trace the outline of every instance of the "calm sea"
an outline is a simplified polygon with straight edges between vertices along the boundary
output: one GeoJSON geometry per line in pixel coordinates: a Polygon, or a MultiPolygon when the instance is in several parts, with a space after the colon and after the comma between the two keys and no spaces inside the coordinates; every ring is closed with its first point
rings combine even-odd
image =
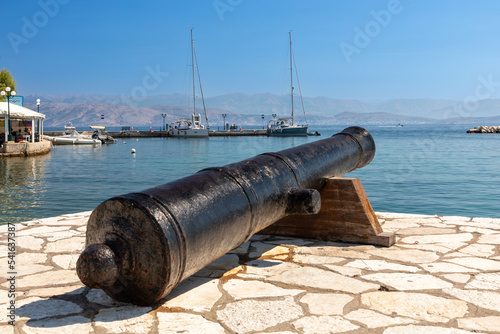
{"type": "MultiPolygon", "coordinates": [[[[148,138],[138,139],[118,139],[118,143],[101,147],[83,146],[56,146],[50,154],[32,157],[0,159],[0,223],[21,221],[89,210],[93,209],[103,201],[113,196],[142,190],[178,179],[210,166],[220,166],[245,159],[264,152],[277,151],[327,137],[342,130],[347,126],[310,126],[311,130],[318,130],[322,137],[288,138],[254,137],[212,137],[208,139],[148,138]],[[131,154],[132,147],[136,150],[136,154],[131,154]]],[[[467,134],[465,130],[475,125],[409,125],[402,127],[365,125],[375,139],[377,152],[371,164],[346,176],[360,178],[375,211],[483,217],[500,217],[500,134],[467,134]]]]}

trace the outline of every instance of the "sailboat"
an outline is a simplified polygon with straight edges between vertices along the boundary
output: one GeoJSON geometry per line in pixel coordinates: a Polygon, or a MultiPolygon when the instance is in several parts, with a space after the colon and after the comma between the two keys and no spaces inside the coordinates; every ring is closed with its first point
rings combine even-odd
{"type": "Polygon", "coordinates": [[[191,47],[192,69],[193,95],[193,113],[190,118],[185,118],[171,123],[170,135],[174,137],[208,137],[208,130],[209,132],[207,111],[206,110],[200,76],[195,52],[193,36],[193,32],[191,28],[191,47]],[[203,127],[201,119],[201,115],[196,113],[196,95],[195,72],[197,73],[201,95],[207,127],[203,127]]]}
{"type": "MultiPolygon", "coordinates": [[[[294,123],[294,103],[293,68],[293,56],[292,45],[291,32],[289,32],[290,48],[290,64],[291,104],[291,117],[284,117],[270,120],[268,124],[267,131],[268,136],[308,136],[308,125],[299,125],[294,123]]],[[[302,99],[302,95],[301,95],[302,106],[305,114],[304,105],[302,99]]],[[[300,91],[300,83],[299,85],[299,93],[300,91]]]]}

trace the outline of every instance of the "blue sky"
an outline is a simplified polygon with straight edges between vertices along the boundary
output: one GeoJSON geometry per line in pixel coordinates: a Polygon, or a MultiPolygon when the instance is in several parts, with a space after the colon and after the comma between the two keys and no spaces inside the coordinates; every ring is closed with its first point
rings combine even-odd
{"type": "Polygon", "coordinates": [[[338,0],[333,1],[255,0],[209,0],[205,1],[115,0],[42,0],[38,1],[11,1],[3,3],[0,24],[0,68],[6,67],[16,79],[18,95],[65,94],[69,93],[119,95],[144,94],[155,95],[187,92],[189,85],[190,45],[189,30],[193,28],[198,59],[205,95],[214,96],[237,92],[249,94],[270,92],[277,94],[286,93],[287,81],[288,31],[292,30],[294,49],[303,95],[346,99],[379,100],[398,98],[438,98],[464,100],[471,96],[483,98],[500,98],[500,19],[500,2],[491,0],[475,1],[386,0],[382,1],[338,0]]]}

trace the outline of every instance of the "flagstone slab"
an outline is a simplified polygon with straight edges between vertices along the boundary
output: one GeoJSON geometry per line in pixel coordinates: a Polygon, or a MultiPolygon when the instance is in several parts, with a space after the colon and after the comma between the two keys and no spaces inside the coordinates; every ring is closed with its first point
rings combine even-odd
{"type": "Polygon", "coordinates": [[[465,267],[455,264],[444,262],[436,262],[432,263],[428,263],[419,265],[425,270],[431,273],[476,273],[479,271],[478,270],[465,267]]]}
{"type": "Polygon", "coordinates": [[[426,290],[450,288],[454,285],[450,283],[430,275],[419,274],[399,273],[377,273],[362,276],[361,278],[372,281],[376,281],[389,286],[401,291],[414,290],[426,290]]]}
{"type": "Polygon", "coordinates": [[[292,326],[297,329],[300,333],[307,334],[321,334],[340,333],[355,330],[359,328],[359,326],[355,325],[339,316],[308,316],[292,322],[292,326]]]}
{"type": "Polygon", "coordinates": [[[375,290],[379,288],[379,285],[365,282],[352,278],[346,277],[342,275],[328,271],[311,267],[305,267],[289,270],[277,275],[266,278],[269,281],[280,282],[285,284],[289,284],[293,286],[302,287],[314,288],[333,291],[340,291],[352,293],[359,293],[370,290],[375,290]]]}
{"type": "Polygon", "coordinates": [[[468,331],[460,329],[444,327],[426,326],[409,325],[407,326],[400,326],[387,328],[382,334],[474,334],[479,334],[477,333],[468,331]]]}
{"type": "Polygon", "coordinates": [[[379,217],[385,219],[405,219],[409,218],[410,219],[431,218],[437,218],[437,216],[435,215],[415,214],[404,213],[384,212],[376,212],[377,217],[379,217]]]}
{"type": "Polygon", "coordinates": [[[132,305],[133,306],[125,306],[112,308],[102,309],[99,312],[94,318],[94,323],[96,328],[112,333],[125,333],[144,334],[149,333],[155,322],[154,316],[147,312],[151,311],[151,307],[140,307],[132,305]]]}
{"type": "Polygon", "coordinates": [[[394,271],[413,272],[417,272],[421,270],[417,267],[413,266],[401,265],[402,264],[393,263],[382,260],[356,260],[346,264],[346,266],[351,267],[357,268],[365,270],[375,271],[388,270],[394,271]]]}
{"type": "Polygon", "coordinates": [[[463,258],[457,258],[445,259],[445,261],[454,263],[463,266],[476,269],[483,271],[492,270],[500,270],[500,261],[498,261],[487,259],[475,257],[467,257],[463,258]]]}
{"type": "Polygon", "coordinates": [[[238,274],[238,277],[243,277],[247,276],[252,277],[264,277],[273,276],[292,269],[299,268],[301,267],[296,264],[274,260],[252,260],[254,261],[247,262],[245,266],[245,274],[238,274]]]}
{"type": "Polygon", "coordinates": [[[354,311],[347,314],[345,318],[350,320],[360,322],[369,328],[387,327],[388,326],[402,324],[410,324],[420,322],[413,319],[400,317],[388,316],[371,310],[363,309],[359,309],[354,311]]]}
{"type": "Polygon", "coordinates": [[[67,216],[62,219],[43,219],[39,222],[43,225],[58,226],[63,226],[67,225],[72,226],[79,226],[87,224],[88,218],[90,217],[77,216],[71,217],[67,216]]]}
{"type": "Polygon", "coordinates": [[[41,253],[21,252],[23,253],[17,253],[16,256],[16,260],[19,265],[32,264],[44,264],[47,260],[47,254],[41,253]]]}
{"type": "Polygon", "coordinates": [[[465,301],[449,299],[420,293],[390,292],[380,292],[369,292],[362,295],[361,300],[362,304],[373,310],[392,316],[396,315],[398,316],[411,318],[417,320],[423,320],[433,322],[445,323],[455,318],[463,317],[468,311],[468,307],[465,301]]]}
{"type": "MultiPolygon", "coordinates": [[[[50,266],[39,264],[25,264],[21,265],[17,265],[17,276],[20,277],[34,274],[50,270],[54,269],[52,268],[54,267],[50,266]]],[[[7,271],[6,268],[5,271],[7,271]]]]}
{"type": "Polygon", "coordinates": [[[296,319],[304,315],[301,307],[295,303],[292,297],[286,297],[275,300],[266,300],[260,299],[242,300],[227,304],[222,308],[216,312],[218,320],[222,322],[233,331],[237,333],[245,333],[264,330],[282,323],[286,323],[296,319]]]}
{"type": "MultiPolygon", "coordinates": [[[[30,287],[37,287],[57,285],[61,285],[73,283],[80,283],[80,280],[74,270],[59,270],[55,271],[50,271],[37,274],[30,275],[18,278],[16,282],[18,289],[24,289],[30,287]]],[[[8,283],[6,283],[1,285],[7,287],[8,287],[8,283]]]]}
{"type": "Polygon", "coordinates": [[[82,233],[75,230],[68,230],[64,231],[56,232],[46,238],[46,239],[48,242],[52,242],[60,240],[65,239],[72,237],[76,235],[80,235],[82,233]]]}
{"type": "Polygon", "coordinates": [[[463,226],[458,229],[462,232],[467,232],[485,234],[483,235],[494,234],[499,233],[500,231],[496,230],[479,227],[473,226],[463,226]]]}
{"type": "Polygon", "coordinates": [[[38,251],[42,249],[42,245],[44,242],[43,238],[38,238],[30,235],[26,235],[26,236],[17,237],[16,240],[16,247],[29,250],[38,251]]]}
{"type": "Polygon", "coordinates": [[[343,266],[331,265],[324,265],[324,267],[328,268],[328,269],[348,277],[354,277],[359,276],[362,274],[362,270],[361,270],[357,268],[343,266]]]}
{"type": "Polygon", "coordinates": [[[38,226],[37,224],[37,226],[22,230],[22,231],[16,233],[16,237],[25,236],[45,237],[49,237],[56,232],[68,230],[68,226],[38,226]]]}
{"type": "Polygon", "coordinates": [[[414,227],[412,228],[407,228],[398,230],[397,234],[402,236],[409,235],[427,235],[448,234],[455,233],[456,231],[455,229],[449,228],[424,227],[414,227]]]}
{"type": "Polygon", "coordinates": [[[465,289],[471,289],[494,290],[500,290],[500,273],[483,273],[476,275],[474,279],[470,283],[465,286],[465,289]]]}
{"type": "Polygon", "coordinates": [[[293,261],[297,263],[308,264],[329,264],[338,263],[344,261],[345,261],[345,259],[340,257],[320,256],[310,255],[300,254],[297,254],[293,255],[293,261]]]}
{"type": "Polygon", "coordinates": [[[480,317],[468,318],[458,319],[458,327],[475,331],[483,331],[500,333],[500,316],[487,316],[485,317],[480,317]]]}
{"type": "Polygon", "coordinates": [[[332,293],[306,293],[300,300],[301,303],[307,304],[309,311],[312,315],[343,315],[345,306],[354,299],[352,296],[346,294],[332,293]]]}
{"type": "Polygon", "coordinates": [[[90,333],[93,331],[91,321],[90,319],[82,316],[71,316],[58,319],[46,319],[34,321],[28,321],[23,327],[22,325],[22,330],[27,334],[51,334],[49,333],[60,334],[62,333],[67,334],[73,334],[90,333]]]}
{"type": "Polygon", "coordinates": [[[59,296],[67,294],[81,294],[85,288],[82,287],[82,285],[68,285],[70,286],[65,286],[49,288],[30,289],[26,293],[27,296],[31,296],[42,297],[42,298],[47,297],[59,296]]]}
{"type": "Polygon", "coordinates": [[[45,252],[52,253],[80,253],[84,250],[85,238],[86,237],[80,236],[76,237],[73,237],[52,242],[48,243],[45,247],[45,252]]]}
{"type": "Polygon", "coordinates": [[[464,253],[469,255],[483,257],[487,257],[491,256],[495,254],[495,247],[494,245],[484,244],[473,244],[459,250],[460,253],[464,253]]]}
{"type": "Polygon", "coordinates": [[[500,312],[500,293],[496,292],[489,291],[469,290],[463,290],[455,288],[451,288],[449,289],[444,289],[443,292],[455,297],[473,304],[480,307],[491,310],[495,311],[500,312]]]}
{"type": "Polygon", "coordinates": [[[286,289],[275,286],[275,285],[258,281],[245,281],[237,279],[231,279],[226,283],[221,286],[226,291],[236,300],[248,298],[270,297],[287,296],[294,296],[303,292],[305,290],[290,289],[286,289]]]}
{"type": "Polygon", "coordinates": [[[86,294],[86,298],[89,302],[98,304],[110,307],[126,306],[130,304],[117,301],[107,295],[103,290],[99,289],[90,289],[90,291],[86,294]]]}
{"type": "Polygon", "coordinates": [[[52,257],[52,261],[57,265],[63,269],[76,269],[76,264],[78,260],[80,254],[66,254],[62,255],[55,255],[52,257]]]}
{"type": "Polygon", "coordinates": [[[287,256],[290,252],[290,248],[282,246],[278,246],[274,244],[270,244],[262,242],[254,242],[250,246],[249,258],[270,257],[280,255],[285,255],[287,256]]]}
{"type": "Polygon", "coordinates": [[[158,334],[171,334],[175,333],[190,334],[225,334],[226,332],[224,328],[218,323],[210,321],[199,315],[183,313],[171,313],[157,312],[158,324],[158,334]]]}
{"type": "MultiPolygon", "coordinates": [[[[452,251],[462,248],[468,244],[460,242],[458,243],[451,243],[429,244],[398,244],[398,248],[399,247],[406,249],[410,249],[428,251],[439,254],[447,254],[452,251]]],[[[465,254],[461,256],[466,256],[465,254]]]]}
{"type": "Polygon", "coordinates": [[[395,262],[400,262],[406,264],[412,263],[410,264],[428,263],[436,261],[440,257],[433,252],[429,251],[416,250],[414,249],[379,248],[371,251],[371,255],[385,258],[391,260],[395,262]]]}
{"type": "Polygon", "coordinates": [[[500,245],[500,234],[493,234],[489,235],[484,235],[480,236],[477,242],[481,244],[485,244],[500,245]]]}
{"type": "Polygon", "coordinates": [[[434,235],[414,236],[406,237],[401,239],[401,243],[412,244],[418,243],[423,244],[443,243],[443,241],[452,243],[463,242],[467,242],[473,239],[473,233],[456,233],[454,234],[442,234],[434,235]]]}
{"type": "Polygon", "coordinates": [[[470,280],[471,276],[472,275],[460,274],[447,274],[441,276],[456,283],[466,283],[470,280]]]}
{"type": "Polygon", "coordinates": [[[326,245],[324,246],[314,246],[295,248],[295,254],[308,255],[323,256],[339,258],[354,259],[369,259],[370,255],[363,252],[364,250],[362,246],[358,247],[354,246],[353,247],[331,246],[326,245]]]}
{"type": "Polygon", "coordinates": [[[222,295],[218,288],[218,279],[210,279],[195,277],[190,277],[182,282],[166,297],[167,299],[163,306],[171,308],[179,307],[187,310],[191,310],[197,312],[209,311],[222,295]]]}
{"type": "Polygon", "coordinates": [[[72,302],[58,299],[44,299],[36,297],[32,297],[18,301],[16,313],[21,319],[37,320],[52,317],[75,314],[82,312],[83,310],[80,306],[72,302]]]}
{"type": "Polygon", "coordinates": [[[239,266],[239,257],[235,254],[225,254],[194,274],[194,276],[206,277],[211,278],[218,278],[223,276],[225,272],[229,271],[239,266]]]}
{"type": "Polygon", "coordinates": [[[305,239],[293,238],[294,239],[286,238],[282,238],[278,236],[277,236],[275,240],[266,240],[266,243],[277,245],[286,246],[305,246],[310,245],[316,242],[316,240],[309,239],[305,239]]]}

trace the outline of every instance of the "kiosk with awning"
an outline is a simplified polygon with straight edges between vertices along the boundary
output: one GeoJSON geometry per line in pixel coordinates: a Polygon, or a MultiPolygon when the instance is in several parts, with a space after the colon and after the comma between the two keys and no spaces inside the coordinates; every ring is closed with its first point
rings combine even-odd
{"type": "MultiPolygon", "coordinates": [[[[44,114],[32,110],[12,103],[8,104],[8,102],[0,102],[0,153],[14,153],[20,151],[22,148],[12,145],[20,143],[25,144],[24,155],[29,155],[29,152],[39,152],[33,154],[40,154],[40,148],[46,145],[34,145],[37,143],[42,143],[44,114]],[[10,132],[12,140],[9,142],[9,122],[10,124],[10,132]]],[[[41,150],[45,153],[46,149],[41,150]]],[[[50,144],[48,150],[50,152],[50,144]]]]}

